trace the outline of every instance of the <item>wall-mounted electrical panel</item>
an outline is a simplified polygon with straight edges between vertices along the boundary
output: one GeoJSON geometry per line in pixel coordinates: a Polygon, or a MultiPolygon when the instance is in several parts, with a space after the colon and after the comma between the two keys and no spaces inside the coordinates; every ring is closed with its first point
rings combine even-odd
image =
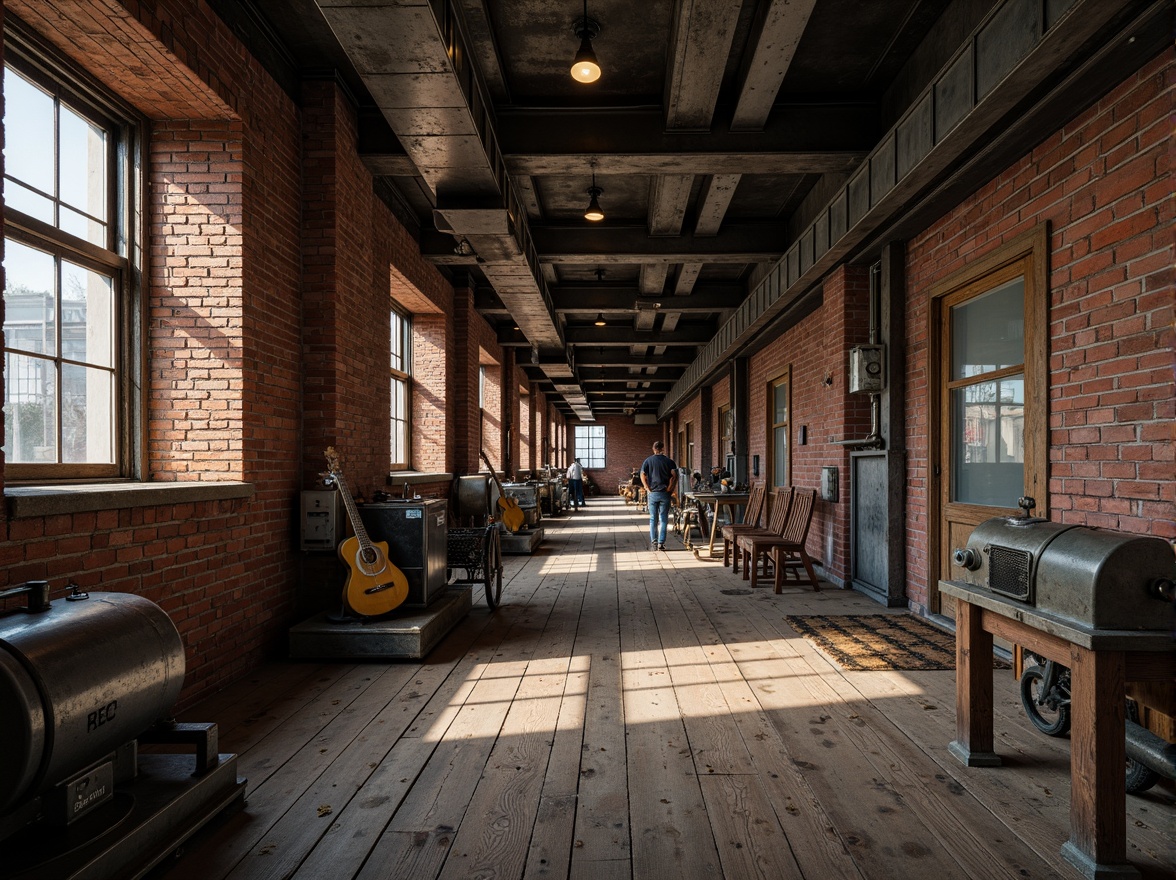
{"type": "Polygon", "coordinates": [[[301,492],[300,523],[301,550],[336,550],[344,535],[344,518],[339,493],[334,490],[309,490],[301,492]]]}
{"type": "Polygon", "coordinates": [[[819,496],[821,500],[835,503],[839,501],[838,468],[835,466],[823,466],[821,472],[819,496]]]}
{"type": "Polygon", "coordinates": [[[885,384],[884,356],[885,345],[859,345],[849,351],[849,379],[848,390],[852,393],[876,393],[884,390],[885,384]]]}

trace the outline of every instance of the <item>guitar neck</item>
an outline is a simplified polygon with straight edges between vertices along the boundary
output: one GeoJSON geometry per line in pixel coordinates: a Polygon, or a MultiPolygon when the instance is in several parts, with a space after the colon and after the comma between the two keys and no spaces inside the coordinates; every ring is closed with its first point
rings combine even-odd
{"type": "Polygon", "coordinates": [[[346,511],[361,549],[366,549],[372,546],[361,518],[358,513],[357,507],[348,489],[342,473],[335,472],[334,476],[338,484],[338,490],[343,500],[346,511]]]}

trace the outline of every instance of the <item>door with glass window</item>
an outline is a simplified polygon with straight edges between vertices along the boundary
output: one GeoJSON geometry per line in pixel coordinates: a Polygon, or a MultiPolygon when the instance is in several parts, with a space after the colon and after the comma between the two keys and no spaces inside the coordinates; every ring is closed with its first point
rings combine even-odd
{"type": "MultiPolygon", "coordinates": [[[[953,579],[961,573],[953,568],[952,549],[964,546],[975,526],[991,517],[1016,513],[1019,497],[1030,496],[1036,499],[1038,515],[1045,515],[1048,490],[1045,478],[1045,387],[1044,341],[1035,342],[1045,332],[1042,297],[1031,256],[1025,256],[959,286],[936,301],[938,322],[936,370],[937,404],[933,435],[932,468],[938,512],[938,535],[932,532],[934,568],[940,579],[953,579]]],[[[954,600],[939,594],[934,577],[930,592],[932,610],[954,618],[954,600]]]]}

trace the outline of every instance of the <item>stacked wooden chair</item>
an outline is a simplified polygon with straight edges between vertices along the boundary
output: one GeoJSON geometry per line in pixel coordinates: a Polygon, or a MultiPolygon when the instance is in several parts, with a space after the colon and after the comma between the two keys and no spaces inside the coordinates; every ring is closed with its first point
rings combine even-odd
{"type": "Polygon", "coordinates": [[[774,489],[772,493],[769,516],[766,528],[744,529],[734,535],[730,547],[731,553],[732,571],[738,573],[742,549],[739,538],[761,536],[766,538],[780,537],[786,524],[788,512],[792,501],[792,489],[788,487],[774,489]]]}
{"type": "Polygon", "coordinates": [[[775,564],[775,592],[780,593],[784,582],[784,570],[803,565],[808,576],[808,580],[794,579],[790,583],[810,585],[816,590],[820,588],[805,547],[812,516],[816,493],[814,489],[794,488],[783,527],[777,535],[749,534],[738,537],[736,543],[736,552],[745,555],[744,579],[750,579],[752,588],[757,587],[757,577],[762,564],[765,568],[769,560],[775,564]]]}
{"type": "Polygon", "coordinates": [[[781,542],[772,544],[768,551],[774,567],[774,593],[780,594],[785,583],[791,586],[811,586],[814,591],[820,591],[820,585],[805,545],[811,521],[815,490],[806,490],[813,496],[808,502],[808,511],[802,520],[798,517],[786,528],[781,542]],[[802,566],[807,577],[800,577],[799,570],[802,566]]]}
{"type": "Polygon", "coordinates": [[[752,484],[742,522],[729,524],[722,526],[721,531],[723,539],[723,561],[724,567],[728,564],[731,554],[731,548],[736,535],[751,529],[758,529],[766,495],[765,487],[761,484],[752,484]]]}

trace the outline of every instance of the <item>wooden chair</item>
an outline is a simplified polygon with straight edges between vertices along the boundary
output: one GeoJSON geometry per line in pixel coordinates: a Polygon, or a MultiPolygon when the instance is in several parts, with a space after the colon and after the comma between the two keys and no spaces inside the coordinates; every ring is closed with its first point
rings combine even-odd
{"type": "MultiPolygon", "coordinates": [[[[778,547],[787,548],[787,554],[780,556],[779,561],[787,561],[787,555],[803,551],[812,516],[816,493],[814,489],[794,488],[784,529],[777,536],[762,536],[748,535],[738,539],[738,545],[747,555],[744,570],[744,579],[750,578],[752,588],[757,587],[757,577],[761,562],[765,567],[770,559],[778,559],[771,551],[778,547]]],[[[810,573],[810,582],[819,590],[809,562],[805,567],[810,573]]],[[[781,585],[779,566],[776,571],[776,584],[781,585]]]]}
{"type": "Polygon", "coordinates": [[[724,567],[728,564],[735,535],[750,529],[760,528],[759,524],[766,495],[763,484],[753,484],[750,489],[748,501],[745,509],[742,523],[724,525],[721,529],[723,540],[723,561],[724,567]]]}
{"type": "Polygon", "coordinates": [[[732,573],[738,573],[740,558],[743,554],[743,544],[741,539],[745,538],[749,539],[758,535],[766,538],[782,536],[792,501],[792,491],[791,487],[773,489],[771,506],[767,528],[743,530],[734,536],[735,540],[731,543],[732,557],[732,573]]]}
{"type": "Polygon", "coordinates": [[[820,591],[820,586],[809,555],[805,546],[812,514],[812,504],[810,501],[808,514],[802,523],[798,519],[793,530],[786,529],[781,542],[772,544],[768,551],[774,566],[774,593],[780,594],[785,583],[795,586],[811,585],[814,591],[820,591]],[[807,579],[801,578],[798,569],[803,566],[807,579]],[[795,572],[794,576],[789,576],[789,572],[795,572]]]}

